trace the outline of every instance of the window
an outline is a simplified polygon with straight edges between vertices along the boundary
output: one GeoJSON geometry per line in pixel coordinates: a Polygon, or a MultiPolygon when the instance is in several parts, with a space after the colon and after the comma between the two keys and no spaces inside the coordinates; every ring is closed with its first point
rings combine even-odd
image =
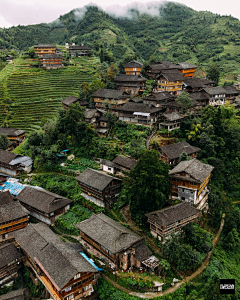
{"type": "Polygon", "coordinates": [[[111,171],[111,167],[108,167],[108,170],[111,171]]]}
{"type": "Polygon", "coordinates": [[[176,182],[179,182],[179,180],[177,179],[172,179],[176,182]]]}
{"type": "Polygon", "coordinates": [[[65,292],[71,291],[70,290],[73,288],[71,286],[67,288],[66,287],[65,292]]]}
{"type": "Polygon", "coordinates": [[[74,280],[81,277],[81,274],[80,273],[74,276],[74,280]]]}
{"type": "Polygon", "coordinates": [[[50,216],[54,216],[54,212],[52,212],[51,211],[50,216]]]}
{"type": "Polygon", "coordinates": [[[197,184],[194,182],[190,182],[190,185],[196,186],[197,184]]]}
{"type": "Polygon", "coordinates": [[[133,71],[137,71],[137,68],[133,68],[133,71]]]}

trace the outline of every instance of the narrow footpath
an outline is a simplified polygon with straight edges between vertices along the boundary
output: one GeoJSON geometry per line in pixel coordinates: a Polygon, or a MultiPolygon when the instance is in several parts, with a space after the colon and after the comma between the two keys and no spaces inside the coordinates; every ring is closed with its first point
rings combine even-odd
{"type": "Polygon", "coordinates": [[[108,277],[106,275],[102,274],[103,278],[105,279],[113,285],[124,292],[128,293],[130,295],[144,299],[150,299],[166,295],[174,292],[179,289],[182,285],[183,284],[199,276],[209,264],[211,256],[215,247],[216,247],[218,242],[220,239],[220,235],[224,226],[224,223],[225,213],[223,213],[221,222],[220,227],[217,234],[213,240],[212,242],[213,244],[213,249],[209,252],[208,253],[202,262],[201,266],[191,275],[186,277],[180,282],[176,283],[173,287],[169,288],[163,292],[154,292],[142,293],[134,292],[124,287],[123,287],[108,277]]]}

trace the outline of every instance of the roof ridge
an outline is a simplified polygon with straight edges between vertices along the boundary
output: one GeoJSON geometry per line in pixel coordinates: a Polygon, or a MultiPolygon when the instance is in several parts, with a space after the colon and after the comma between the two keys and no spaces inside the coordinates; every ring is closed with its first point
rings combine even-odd
{"type": "MultiPolygon", "coordinates": [[[[113,227],[115,227],[113,228],[120,232],[120,236],[122,233],[127,233],[129,232],[125,232],[115,226],[111,224],[105,220],[101,218],[100,218],[102,221],[113,227]]],[[[97,215],[96,214],[97,218],[100,214],[101,215],[107,216],[105,214],[101,213],[97,215]]],[[[116,241],[118,238],[117,236],[116,241]]]]}

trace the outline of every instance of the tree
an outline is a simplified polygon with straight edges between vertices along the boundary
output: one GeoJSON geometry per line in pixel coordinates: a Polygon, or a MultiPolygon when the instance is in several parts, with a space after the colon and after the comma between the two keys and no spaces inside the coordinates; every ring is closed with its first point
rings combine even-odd
{"type": "Polygon", "coordinates": [[[220,73],[219,67],[215,64],[211,64],[213,65],[210,65],[207,71],[207,79],[211,80],[215,82],[214,85],[214,86],[218,86],[219,81],[220,73]]]}
{"type": "Polygon", "coordinates": [[[183,151],[181,155],[180,154],[179,162],[184,161],[185,161],[189,160],[187,152],[184,150],[183,151]]]}
{"type": "Polygon", "coordinates": [[[114,79],[115,75],[119,73],[119,71],[115,64],[112,64],[107,70],[107,72],[106,77],[108,81],[114,81],[114,79]]]}
{"type": "Polygon", "coordinates": [[[163,274],[163,281],[165,284],[165,275],[166,271],[170,270],[171,266],[170,268],[170,265],[167,260],[163,259],[162,258],[160,262],[159,260],[159,267],[160,267],[163,274]]]}
{"type": "Polygon", "coordinates": [[[193,99],[188,95],[190,94],[186,92],[182,92],[176,99],[177,104],[180,105],[183,110],[184,111],[185,111],[191,107],[192,107],[193,99]]]}
{"type": "Polygon", "coordinates": [[[240,244],[240,238],[238,233],[236,229],[237,228],[233,228],[228,234],[225,239],[224,242],[225,249],[226,248],[233,250],[237,250],[239,248],[240,244]]]}
{"type": "Polygon", "coordinates": [[[6,150],[8,147],[10,143],[9,144],[9,140],[8,140],[6,135],[2,134],[1,136],[0,134],[0,149],[6,150]]]}
{"type": "Polygon", "coordinates": [[[152,92],[154,85],[156,85],[156,82],[155,81],[150,79],[151,80],[147,80],[146,85],[146,89],[143,93],[142,95],[143,97],[148,95],[148,94],[152,92]]]}
{"type": "Polygon", "coordinates": [[[130,205],[130,210],[132,218],[136,220],[142,224],[146,222],[145,214],[152,211],[163,208],[165,204],[170,192],[169,166],[159,159],[159,154],[156,150],[146,151],[145,152],[138,161],[134,169],[129,172],[124,181],[125,196],[128,200],[130,205]]]}

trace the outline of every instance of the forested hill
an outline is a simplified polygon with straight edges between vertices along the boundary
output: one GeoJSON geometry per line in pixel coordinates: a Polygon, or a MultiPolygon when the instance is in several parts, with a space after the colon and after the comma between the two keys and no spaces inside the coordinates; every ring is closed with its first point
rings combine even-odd
{"type": "Polygon", "coordinates": [[[155,55],[160,59],[167,59],[174,62],[187,60],[198,65],[207,65],[213,61],[218,63],[226,73],[232,72],[236,73],[240,71],[240,21],[230,16],[222,16],[207,12],[198,12],[186,6],[172,2],[168,2],[159,7],[159,16],[152,16],[145,14],[141,14],[136,10],[132,9],[129,13],[130,17],[119,18],[111,16],[94,6],[90,6],[86,7],[81,10],[74,10],[60,17],[54,22],[47,24],[42,23],[37,25],[21,26],[14,27],[7,29],[0,29],[0,46],[4,46],[8,48],[17,48],[21,50],[25,50],[30,46],[40,43],[55,43],[59,44],[75,42],[77,44],[82,43],[97,47],[96,42],[100,43],[107,48],[112,53],[112,57],[118,60],[128,54],[136,54],[137,58],[143,61],[149,59],[151,55],[155,55]]]}

